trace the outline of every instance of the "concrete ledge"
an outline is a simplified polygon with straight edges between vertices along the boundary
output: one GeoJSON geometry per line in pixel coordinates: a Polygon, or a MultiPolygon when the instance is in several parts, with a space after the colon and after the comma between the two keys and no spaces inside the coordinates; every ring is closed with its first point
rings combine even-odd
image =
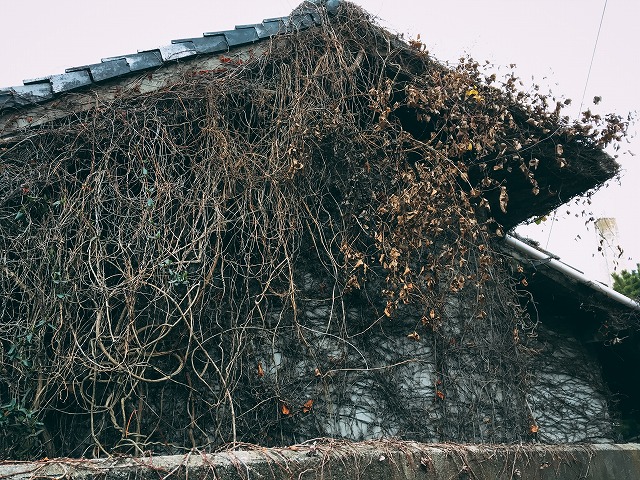
{"type": "Polygon", "coordinates": [[[538,445],[491,445],[423,444],[412,442],[387,441],[350,443],[326,440],[313,445],[309,444],[269,449],[257,447],[212,454],[193,452],[185,455],[136,458],[118,458],[91,460],[79,459],[50,459],[34,462],[0,462],[0,479],[101,479],[206,479],[229,480],[241,479],[306,480],[318,479],[331,480],[384,480],[388,479],[427,480],[498,480],[605,479],[628,480],[640,478],[640,444],[542,446],[538,445]]]}

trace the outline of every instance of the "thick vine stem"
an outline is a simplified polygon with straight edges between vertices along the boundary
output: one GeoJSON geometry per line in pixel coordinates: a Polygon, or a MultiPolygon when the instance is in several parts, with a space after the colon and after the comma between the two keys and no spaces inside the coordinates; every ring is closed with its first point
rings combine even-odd
{"type": "Polygon", "coordinates": [[[276,446],[316,437],[403,436],[425,441],[519,442],[531,440],[529,398],[536,347],[535,324],[522,305],[515,278],[492,246],[503,229],[615,174],[616,166],[599,148],[621,128],[602,134],[569,125],[539,97],[520,98],[511,79],[498,86],[482,77],[478,64],[468,59],[449,69],[381,29],[361,10],[347,3],[321,27],[280,35],[268,42],[265,54],[220,70],[188,71],[163,90],[142,93],[127,89],[108,102],[97,91],[94,108],[19,132],[0,151],[0,342],[0,405],[19,399],[0,422],[0,455],[18,457],[64,455],[173,452],[250,442],[276,446]],[[43,426],[53,439],[28,443],[17,441],[43,426]]]}

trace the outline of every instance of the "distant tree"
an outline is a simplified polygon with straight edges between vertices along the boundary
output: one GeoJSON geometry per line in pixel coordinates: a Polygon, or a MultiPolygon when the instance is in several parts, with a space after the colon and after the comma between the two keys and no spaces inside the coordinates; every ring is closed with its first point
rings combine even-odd
{"type": "Polygon", "coordinates": [[[612,276],[614,281],[613,284],[613,289],[618,292],[631,298],[636,299],[640,298],[640,262],[635,270],[630,271],[624,270],[619,274],[613,273],[612,276]]]}

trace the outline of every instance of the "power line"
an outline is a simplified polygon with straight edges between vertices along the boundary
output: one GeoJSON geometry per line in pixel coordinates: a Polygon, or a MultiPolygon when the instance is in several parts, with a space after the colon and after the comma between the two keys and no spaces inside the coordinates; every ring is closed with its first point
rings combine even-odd
{"type": "MultiPolygon", "coordinates": [[[[597,48],[601,31],[604,18],[607,6],[608,0],[605,0],[601,16],[597,34],[593,49],[589,67],[587,76],[579,109],[578,114],[579,116],[581,114],[587,90],[592,69],[597,48]]],[[[558,209],[554,210],[551,224],[547,239],[545,248],[549,248],[548,247],[555,222],[556,218],[557,210],[558,209]]]]}
{"type": "Polygon", "coordinates": [[[553,216],[551,220],[551,223],[547,239],[545,246],[545,250],[549,248],[550,239],[553,229],[553,227],[556,221],[557,208],[556,208],[553,213],[553,216]]]}
{"type": "Polygon", "coordinates": [[[592,54],[587,76],[583,93],[578,114],[579,115],[581,114],[588,85],[591,73],[597,47],[602,27],[603,21],[605,14],[607,6],[608,0],[605,0],[604,6],[602,12],[599,26],[592,54]]]}

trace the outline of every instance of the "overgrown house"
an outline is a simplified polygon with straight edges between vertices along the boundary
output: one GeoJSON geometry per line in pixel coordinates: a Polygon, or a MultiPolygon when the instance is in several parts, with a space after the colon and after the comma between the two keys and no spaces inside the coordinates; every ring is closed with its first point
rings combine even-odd
{"type": "Polygon", "coordinates": [[[352,4],[333,0],[302,4],[291,16],[175,42],[160,49],[119,56],[0,91],[0,452],[4,458],[170,453],[240,442],[282,446],[318,437],[357,439],[392,437],[430,442],[612,442],[638,435],[638,373],[620,371],[638,361],[637,304],[585,278],[534,245],[507,233],[514,227],[602,184],[617,174],[618,165],[602,148],[624,134],[624,123],[612,115],[599,127],[569,123],[551,98],[518,92],[516,77],[486,77],[471,59],[449,68],[432,59],[418,42],[406,43],[375,25],[367,14],[352,4]]]}

